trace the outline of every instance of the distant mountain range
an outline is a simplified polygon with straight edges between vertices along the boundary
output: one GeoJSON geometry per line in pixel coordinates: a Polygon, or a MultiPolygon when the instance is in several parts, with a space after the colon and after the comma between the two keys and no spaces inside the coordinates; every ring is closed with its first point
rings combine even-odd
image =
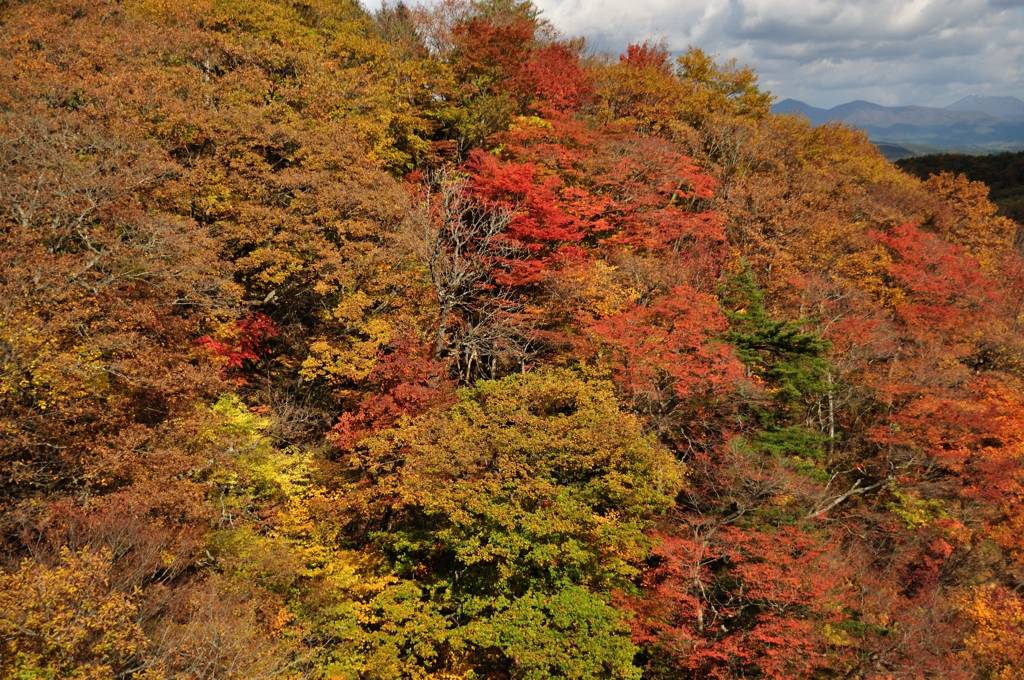
{"type": "Polygon", "coordinates": [[[986,153],[1024,149],[1024,102],[1014,97],[996,97],[971,95],[945,108],[914,106],[888,107],[865,101],[855,101],[828,109],[820,109],[792,99],[779,102],[772,108],[775,113],[793,113],[805,115],[814,126],[837,120],[865,131],[888,157],[901,157],[921,153],[953,150],[971,153],[986,153]]]}
{"type": "Polygon", "coordinates": [[[1024,102],[1015,97],[1002,97],[970,95],[944,109],[950,111],[981,112],[1000,119],[1024,119],[1024,102]]]}

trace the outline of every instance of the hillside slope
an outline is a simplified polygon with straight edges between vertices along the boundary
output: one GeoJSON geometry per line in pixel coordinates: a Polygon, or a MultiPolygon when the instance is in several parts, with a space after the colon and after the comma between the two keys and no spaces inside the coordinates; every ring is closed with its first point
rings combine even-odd
{"type": "Polygon", "coordinates": [[[388,4],[372,16],[348,0],[50,0],[0,3],[0,273],[0,532],[0,678],[634,678],[1013,677],[1022,671],[1024,548],[1023,260],[1012,244],[1017,225],[996,213],[984,186],[948,173],[921,182],[887,162],[862,132],[773,114],[753,72],[692,49],[676,61],[658,44],[628,45],[617,59],[588,55],[583,40],[564,38],[527,2],[444,2],[422,8],[388,4]]]}

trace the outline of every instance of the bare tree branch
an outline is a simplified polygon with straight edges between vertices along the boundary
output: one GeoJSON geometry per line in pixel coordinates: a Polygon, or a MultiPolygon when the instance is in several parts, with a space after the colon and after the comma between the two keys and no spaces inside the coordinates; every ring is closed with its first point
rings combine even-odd
{"type": "Polygon", "coordinates": [[[434,357],[453,356],[463,381],[471,381],[474,375],[495,375],[499,363],[514,361],[523,369],[532,350],[531,334],[523,319],[522,306],[511,289],[499,281],[499,274],[525,255],[525,248],[506,234],[513,211],[490,209],[472,198],[463,181],[441,170],[430,179],[430,188],[421,206],[422,236],[420,256],[428,267],[438,307],[433,346],[434,357]]]}

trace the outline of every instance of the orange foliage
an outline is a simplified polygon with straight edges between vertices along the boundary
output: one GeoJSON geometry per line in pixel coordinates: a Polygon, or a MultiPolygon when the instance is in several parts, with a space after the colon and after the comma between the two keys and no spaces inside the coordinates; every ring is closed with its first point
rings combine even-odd
{"type": "Polygon", "coordinates": [[[1024,603],[1019,596],[999,588],[973,588],[961,598],[962,612],[974,626],[966,640],[968,648],[967,654],[974,657],[988,677],[1004,680],[1018,677],[1024,668],[1024,603]]]}

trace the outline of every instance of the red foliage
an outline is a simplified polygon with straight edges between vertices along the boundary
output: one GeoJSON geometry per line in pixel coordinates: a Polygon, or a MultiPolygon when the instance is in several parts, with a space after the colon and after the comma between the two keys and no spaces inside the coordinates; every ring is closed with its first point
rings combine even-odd
{"type": "Polygon", "coordinates": [[[772,531],[722,527],[705,535],[677,536],[658,535],[661,544],[654,551],[659,563],[647,576],[644,598],[627,602],[638,615],[634,622],[634,640],[654,646],[663,662],[686,676],[727,679],[752,676],[774,678],[808,677],[815,669],[827,667],[842,651],[831,646],[828,633],[837,638],[848,597],[845,581],[850,575],[829,558],[831,549],[817,537],[792,526],[772,531]]]}
{"type": "Polygon", "coordinates": [[[905,224],[887,233],[871,233],[872,237],[888,247],[897,258],[889,269],[891,275],[908,294],[908,303],[898,307],[898,316],[912,333],[931,336],[937,333],[946,333],[954,336],[977,332],[978,326],[991,317],[1001,298],[991,280],[984,275],[975,259],[958,247],[920,230],[914,224],[905,224]]]}
{"type": "Polygon", "coordinates": [[[195,343],[215,356],[226,360],[226,369],[240,369],[246,361],[257,361],[270,352],[267,342],[278,335],[278,331],[271,319],[262,313],[255,313],[236,320],[232,328],[218,334],[217,338],[206,336],[200,337],[195,343]]]}
{"type": "Polygon", "coordinates": [[[533,82],[536,95],[539,101],[537,108],[542,114],[563,113],[576,110],[593,97],[593,87],[586,74],[580,66],[578,54],[565,44],[554,43],[534,52],[526,68],[529,77],[533,82]]]}
{"type": "Polygon", "coordinates": [[[1019,326],[1018,320],[1024,309],[1024,256],[1015,250],[1005,256],[1000,274],[1003,281],[1002,289],[1005,293],[1006,313],[1015,328],[1019,326]]]}
{"type": "Polygon", "coordinates": [[[626,53],[619,57],[621,63],[626,64],[634,68],[641,69],[650,68],[668,75],[671,74],[670,54],[664,43],[653,44],[649,40],[641,44],[628,44],[626,53]]]}
{"type": "Polygon", "coordinates": [[[528,71],[523,68],[523,64],[528,61],[535,30],[534,22],[522,16],[499,24],[483,17],[474,17],[457,24],[452,31],[452,40],[456,47],[456,56],[452,63],[456,77],[470,88],[469,94],[509,94],[518,98],[534,90],[528,71]]]}
{"type": "Polygon", "coordinates": [[[578,218],[565,212],[559,204],[562,182],[558,176],[540,174],[537,167],[531,163],[501,162],[492,155],[479,151],[473,151],[466,167],[473,175],[473,190],[489,204],[495,207],[515,210],[515,215],[509,229],[509,235],[525,244],[534,252],[540,251],[543,244],[578,243],[586,235],[585,226],[578,218]]]}
{"type": "Polygon", "coordinates": [[[521,289],[528,297],[542,292],[543,286],[570,272],[587,272],[586,260],[617,263],[632,262],[642,280],[628,285],[644,287],[648,293],[623,307],[602,308],[598,313],[569,311],[544,337],[573,345],[593,357],[603,353],[621,390],[639,411],[673,417],[661,425],[678,428],[677,408],[714,398],[712,393],[729,391],[742,370],[727,347],[712,339],[727,329],[713,292],[728,254],[722,218],[704,205],[714,194],[715,182],[674,146],[659,138],[643,138],[616,128],[592,127],[566,117],[554,116],[547,120],[519,119],[508,131],[495,136],[501,155],[474,151],[465,165],[472,193],[486,206],[513,214],[506,236],[522,245],[529,256],[511,263],[497,278],[500,284],[521,289]]]}
{"type": "Polygon", "coordinates": [[[714,340],[715,336],[727,330],[726,320],[713,296],[697,292],[687,286],[678,286],[648,306],[633,305],[626,311],[594,322],[589,328],[597,344],[611,349],[616,381],[632,399],[639,399],[649,404],[661,403],[674,399],[683,400],[730,390],[733,383],[742,376],[742,367],[735,358],[729,346],[714,340]]]}
{"type": "Polygon", "coordinates": [[[534,110],[546,114],[573,111],[592,98],[593,88],[585,71],[579,66],[579,54],[569,43],[555,42],[540,47],[535,39],[536,22],[523,15],[499,22],[483,17],[474,17],[453,27],[452,40],[456,49],[453,70],[466,95],[473,96],[484,94],[511,97],[523,111],[534,110]]]}
{"type": "Polygon", "coordinates": [[[496,137],[503,149],[503,159],[475,150],[464,168],[470,173],[473,191],[485,204],[515,212],[508,236],[524,244],[534,257],[527,265],[520,265],[518,283],[536,283],[543,271],[565,260],[577,261],[584,251],[607,246],[632,246],[659,253],[673,250],[675,256],[689,257],[689,264],[698,269],[719,264],[725,256],[725,240],[721,217],[709,211],[689,209],[712,197],[716,183],[687,157],[662,140],[638,138],[610,130],[592,130],[572,120],[557,118],[538,124],[527,121],[496,137]]]}
{"type": "Polygon", "coordinates": [[[362,439],[393,425],[403,416],[415,417],[433,408],[449,405],[454,399],[454,386],[446,376],[447,364],[432,359],[430,349],[412,339],[405,339],[392,344],[386,352],[382,352],[375,367],[367,379],[368,390],[356,408],[341,415],[331,434],[334,445],[341,450],[347,450],[362,439]]]}
{"type": "Polygon", "coordinates": [[[1020,424],[1024,409],[1018,394],[1002,380],[979,375],[966,367],[972,362],[981,362],[978,346],[990,336],[997,337],[1007,305],[1003,292],[981,270],[976,260],[959,248],[911,225],[904,225],[887,234],[873,234],[874,238],[888,247],[895,258],[888,271],[907,297],[895,307],[896,329],[902,341],[902,363],[889,369],[885,378],[876,383],[895,407],[886,420],[871,430],[871,440],[887,447],[926,453],[930,462],[946,471],[944,485],[959,496],[999,504],[1021,497],[1022,434],[1020,424]]]}

